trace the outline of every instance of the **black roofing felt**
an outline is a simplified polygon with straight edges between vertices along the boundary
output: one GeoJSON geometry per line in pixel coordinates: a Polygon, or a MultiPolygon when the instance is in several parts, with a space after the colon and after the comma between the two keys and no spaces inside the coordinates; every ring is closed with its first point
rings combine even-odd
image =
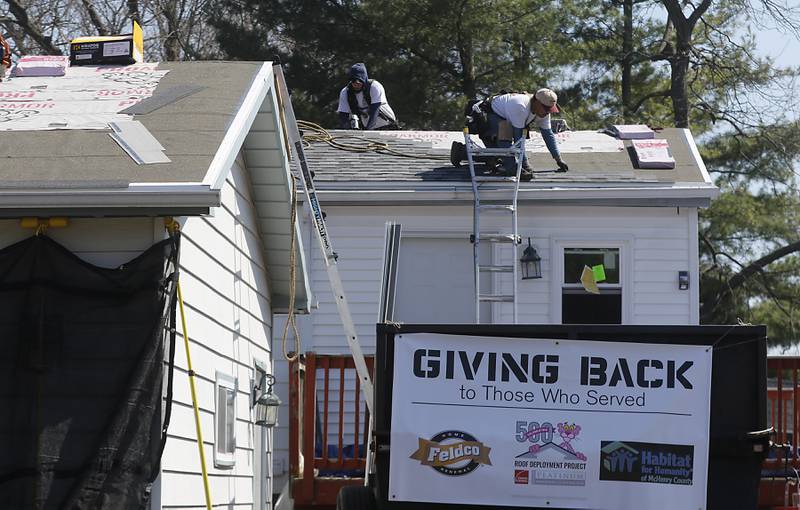
{"type": "MultiPolygon", "coordinates": [[[[437,183],[469,180],[469,170],[465,163],[460,167],[453,167],[449,161],[449,148],[434,148],[433,142],[413,138],[414,132],[404,133],[404,140],[389,132],[366,132],[331,130],[330,134],[336,143],[356,147],[366,147],[369,143],[388,144],[392,152],[380,151],[358,152],[340,149],[322,141],[312,141],[306,152],[310,167],[316,172],[315,182],[322,188],[334,186],[338,183],[361,183],[378,185],[378,183],[437,183]]],[[[607,152],[583,152],[563,153],[562,157],[569,165],[570,171],[566,173],[555,173],[556,165],[549,153],[527,153],[535,172],[533,183],[604,185],[619,183],[626,185],[688,182],[703,183],[704,178],[681,131],[677,129],[663,129],[655,137],[667,139],[676,162],[675,169],[648,170],[636,168],[629,151],[607,152]]],[[[476,170],[483,171],[485,165],[477,165],[476,170]]],[[[631,142],[625,142],[627,148],[631,142]]]]}
{"type": "Polygon", "coordinates": [[[237,62],[170,62],[159,64],[158,69],[166,69],[170,72],[161,80],[156,91],[187,85],[199,85],[205,88],[145,115],[135,115],[165,148],[165,153],[173,162],[164,164],[137,165],[104,130],[6,131],[0,134],[0,188],[126,187],[128,183],[202,182],[214,156],[255,77],[263,63],[237,62]]]}

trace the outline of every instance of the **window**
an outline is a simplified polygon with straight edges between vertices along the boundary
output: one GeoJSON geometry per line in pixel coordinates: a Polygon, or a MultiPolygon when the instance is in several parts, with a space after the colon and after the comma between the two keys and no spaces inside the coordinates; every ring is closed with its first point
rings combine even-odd
{"type": "Polygon", "coordinates": [[[215,387],[215,434],[214,463],[215,467],[232,467],[235,463],[236,440],[235,433],[236,409],[236,379],[223,373],[217,372],[215,387]]]}
{"type": "Polygon", "coordinates": [[[622,290],[620,249],[615,247],[596,248],[592,247],[565,247],[563,252],[562,313],[562,324],[622,324],[622,290]],[[581,275],[585,266],[591,267],[602,266],[606,280],[597,283],[601,294],[588,293],[581,283],[581,275]]]}

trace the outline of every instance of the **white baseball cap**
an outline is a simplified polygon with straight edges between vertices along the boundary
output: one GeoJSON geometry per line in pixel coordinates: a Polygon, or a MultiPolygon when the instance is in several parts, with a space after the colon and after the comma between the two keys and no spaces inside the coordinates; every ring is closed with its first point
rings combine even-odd
{"type": "Polygon", "coordinates": [[[548,112],[553,113],[558,113],[559,111],[557,104],[557,94],[550,89],[543,88],[538,90],[535,94],[535,99],[545,106],[548,112]]]}

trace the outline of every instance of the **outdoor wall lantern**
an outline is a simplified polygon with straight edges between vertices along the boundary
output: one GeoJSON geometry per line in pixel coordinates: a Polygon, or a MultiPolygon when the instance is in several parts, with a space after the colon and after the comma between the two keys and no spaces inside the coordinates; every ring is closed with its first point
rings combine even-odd
{"type": "Polygon", "coordinates": [[[275,379],[273,375],[263,372],[257,371],[260,380],[256,381],[253,387],[251,407],[255,409],[255,424],[269,428],[273,427],[277,424],[279,407],[281,403],[280,399],[273,392],[273,387],[275,379]],[[263,388],[266,384],[266,390],[263,388]]]}
{"type": "Polygon", "coordinates": [[[524,250],[520,260],[522,280],[533,279],[538,279],[542,278],[541,269],[541,258],[533,247],[532,247],[530,238],[528,238],[528,245],[524,250]]]}

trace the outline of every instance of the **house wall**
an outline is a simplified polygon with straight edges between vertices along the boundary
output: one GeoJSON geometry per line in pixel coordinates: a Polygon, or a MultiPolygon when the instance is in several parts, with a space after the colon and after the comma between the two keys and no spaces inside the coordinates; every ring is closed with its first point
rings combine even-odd
{"type": "MultiPolygon", "coordinates": [[[[222,206],[215,209],[212,217],[182,219],[181,279],[202,428],[213,505],[231,509],[252,508],[254,497],[254,446],[261,427],[253,426],[249,401],[249,394],[255,359],[271,364],[270,339],[272,330],[270,296],[265,265],[246,173],[240,160],[234,165],[222,191],[222,206]],[[214,468],[214,382],[217,369],[238,379],[236,434],[237,442],[235,467],[229,469],[214,468]]],[[[173,407],[167,442],[162,459],[162,472],[151,508],[206,509],[183,339],[179,328],[175,359],[173,407]]],[[[49,230],[48,235],[87,261],[100,266],[115,267],[128,261],[165,236],[161,218],[116,218],[112,219],[72,219],[68,228],[49,230]]],[[[20,228],[17,220],[1,220],[0,225],[0,246],[6,246],[30,236],[32,231],[20,228]]],[[[271,465],[271,434],[266,434],[267,466],[271,465]]],[[[265,468],[264,476],[269,477],[270,470],[265,468]]]]}
{"type": "MultiPolygon", "coordinates": [[[[620,246],[623,269],[623,322],[629,324],[698,324],[697,208],[651,208],[539,206],[526,203],[519,208],[519,232],[523,239],[530,237],[542,259],[542,280],[519,281],[519,323],[560,323],[560,283],[553,273],[559,270],[558,250],[564,246],[597,245],[620,246]],[[680,269],[690,271],[690,291],[679,291],[677,285],[677,273],[680,269]]],[[[374,206],[325,206],[322,200],[334,249],[339,255],[339,270],[364,353],[374,353],[375,331],[381,276],[385,221],[401,222],[403,238],[433,239],[440,245],[460,245],[469,262],[462,278],[472,288],[472,249],[467,240],[472,231],[472,205],[378,207],[374,206]]],[[[345,353],[349,352],[320,251],[315,241],[306,243],[311,269],[311,286],[320,306],[311,316],[299,318],[304,351],[313,350],[319,353],[345,353]]],[[[276,489],[283,483],[288,462],[288,420],[283,420],[276,433],[276,489]]],[[[482,215],[483,232],[506,231],[510,216],[482,215]]],[[[437,300],[429,306],[439,308],[439,322],[448,322],[447,316],[463,316],[463,310],[451,308],[456,300],[437,300]]],[[[510,323],[512,318],[510,304],[493,305],[492,322],[510,323]]],[[[423,271],[434,265],[433,278],[441,265],[431,261],[429,253],[412,262],[423,271]]],[[[495,264],[512,264],[510,250],[495,247],[495,264]]],[[[276,373],[281,381],[287,380],[286,363],[276,359],[276,373]]],[[[288,387],[278,387],[281,399],[288,402],[288,387]]],[[[353,395],[346,395],[345,409],[353,409],[353,395]]],[[[338,406],[334,405],[329,419],[335,424],[338,406]]],[[[282,319],[276,319],[276,335],[282,331],[282,319]]],[[[410,256],[401,243],[400,258],[410,256]]],[[[522,247],[518,247],[513,263],[518,263],[522,247]]],[[[427,294],[420,292],[419,300],[425,300],[427,294]]],[[[312,228],[304,228],[304,233],[313,234],[312,228]]],[[[284,408],[282,416],[288,416],[288,409],[284,408]]],[[[346,421],[353,418],[347,411],[346,421]]]]}
{"type": "MultiPolygon", "coordinates": [[[[254,375],[254,359],[271,365],[270,339],[272,328],[272,316],[266,266],[247,174],[241,159],[237,159],[222,189],[222,207],[215,208],[211,217],[184,219],[181,261],[181,282],[186,312],[205,453],[213,504],[232,509],[252,508],[258,480],[254,480],[254,471],[258,460],[257,443],[262,428],[253,424],[250,403],[251,380],[254,375]],[[235,465],[230,468],[214,467],[214,384],[217,370],[237,379],[235,465]]],[[[205,508],[205,503],[185,354],[180,345],[176,352],[175,385],[172,418],[168,432],[169,436],[162,461],[161,498],[162,508],[205,508]]],[[[267,466],[271,465],[271,434],[266,435],[267,466]]],[[[269,469],[265,468],[265,477],[269,478],[269,469]]]]}

